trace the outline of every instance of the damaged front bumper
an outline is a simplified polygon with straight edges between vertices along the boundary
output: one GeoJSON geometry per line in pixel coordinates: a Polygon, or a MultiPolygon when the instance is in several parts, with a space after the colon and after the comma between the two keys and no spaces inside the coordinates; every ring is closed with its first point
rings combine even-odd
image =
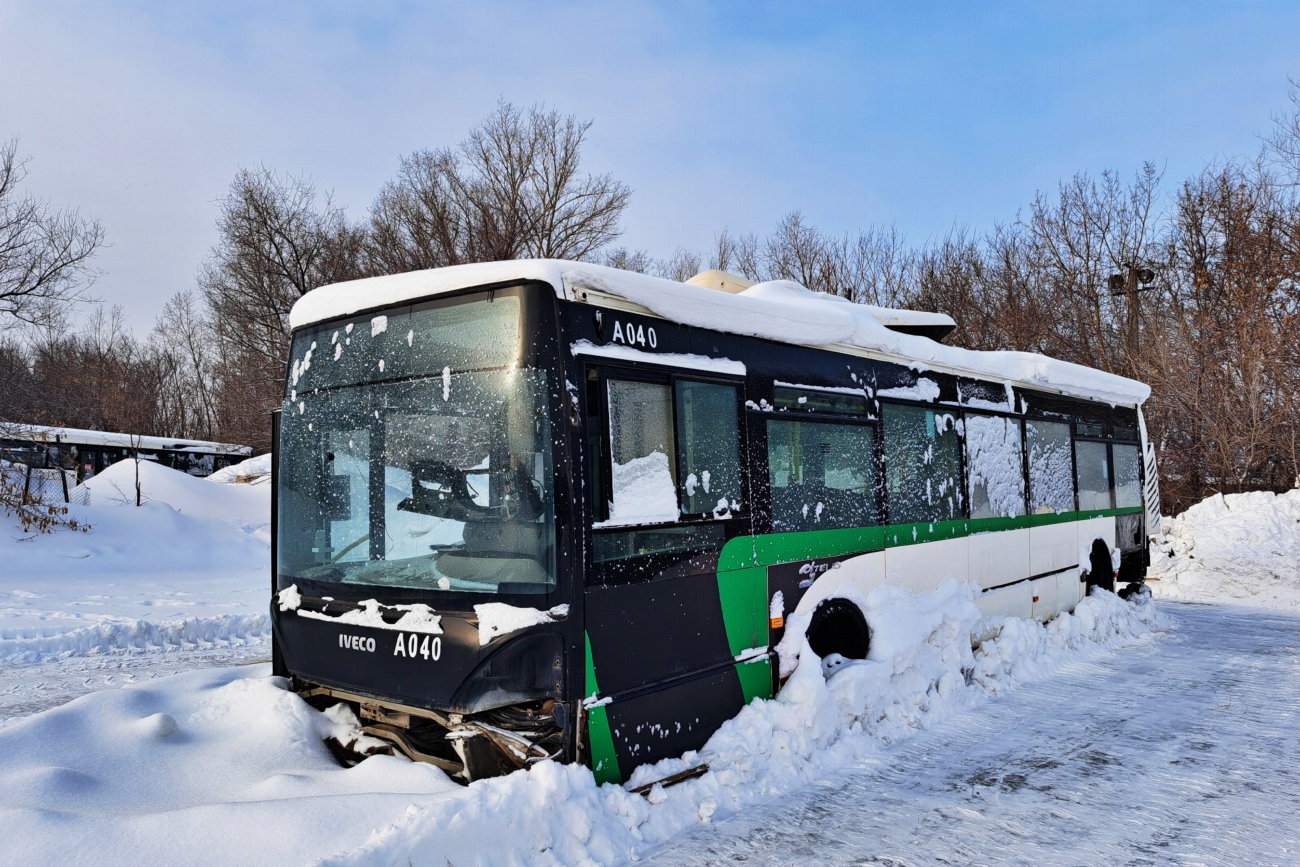
{"type": "Polygon", "coordinates": [[[445,712],[399,704],[300,680],[296,693],[321,710],[340,701],[349,704],[362,723],[362,733],[392,745],[392,749],[356,749],[354,744],[330,744],[332,751],[342,760],[352,764],[378,752],[399,751],[410,759],[434,765],[462,782],[506,774],[543,760],[564,757],[570,720],[574,718],[567,704],[550,699],[526,702],[472,714],[445,712]]]}

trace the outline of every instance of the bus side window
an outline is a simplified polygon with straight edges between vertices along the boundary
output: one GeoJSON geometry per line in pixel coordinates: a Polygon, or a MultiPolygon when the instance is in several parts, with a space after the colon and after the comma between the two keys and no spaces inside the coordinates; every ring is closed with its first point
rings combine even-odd
{"type": "Polygon", "coordinates": [[[599,522],[610,526],[664,523],[693,518],[724,519],[742,507],[739,460],[738,393],[734,385],[679,379],[669,383],[610,378],[606,380],[611,473],[607,519],[599,522]]]}
{"type": "Polygon", "coordinates": [[[1064,423],[1028,419],[1026,426],[1030,487],[1030,510],[1032,514],[1057,514],[1075,511],[1070,426],[1064,423]]]}
{"type": "Polygon", "coordinates": [[[767,421],[768,459],[773,526],[776,531],[788,531],[869,526],[879,522],[875,491],[875,428],[864,424],[772,419],[767,421]]]}
{"type": "Polygon", "coordinates": [[[1079,506],[1080,511],[1100,510],[1112,508],[1108,461],[1108,447],[1106,443],[1078,441],[1075,443],[1079,506]]]}
{"type": "Polygon", "coordinates": [[[677,521],[679,514],[676,491],[675,440],[672,419],[672,391],[670,385],[610,378],[607,382],[611,478],[608,523],[614,525],[646,524],[677,521]]]}
{"type": "Polygon", "coordinates": [[[889,519],[891,523],[915,523],[959,519],[963,517],[963,495],[960,482],[960,445],[956,429],[956,420],[951,413],[907,405],[882,404],[882,418],[885,441],[885,468],[889,501],[889,519]]]}
{"type": "Polygon", "coordinates": [[[1115,475],[1115,507],[1120,508],[1138,507],[1142,505],[1141,464],[1140,449],[1138,445],[1112,445],[1115,475]]]}
{"type": "Polygon", "coordinates": [[[1025,514],[1025,488],[1020,423],[1017,419],[967,413],[965,417],[965,438],[971,518],[1016,517],[1025,514]]]}
{"type": "Polygon", "coordinates": [[[734,385],[678,380],[675,384],[675,397],[680,475],[678,481],[683,516],[723,518],[742,506],[739,465],[738,394],[734,385]]]}

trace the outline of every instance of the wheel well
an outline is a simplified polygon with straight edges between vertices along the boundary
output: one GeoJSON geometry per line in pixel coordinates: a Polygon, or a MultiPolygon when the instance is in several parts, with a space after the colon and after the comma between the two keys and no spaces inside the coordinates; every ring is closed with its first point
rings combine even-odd
{"type": "Polygon", "coordinates": [[[810,646],[814,653],[823,658],[832,653],[837,653],[849,659],[865,659],[869,650],[871,633],[865,618],[857,605],[846,599],[829,599],[822,602],[813,613],[806,635],[810,646]]]}

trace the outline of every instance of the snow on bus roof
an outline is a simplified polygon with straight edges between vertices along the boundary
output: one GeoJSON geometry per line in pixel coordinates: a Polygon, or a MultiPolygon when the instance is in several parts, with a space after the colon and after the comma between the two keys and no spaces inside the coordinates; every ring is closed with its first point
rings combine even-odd
{"type": "Polygon", "coordinates": [[[225,454],[247,456],[252,454],[252,447],[241,445],[81,429],[0,422],[0,439],[20,440],[50,444],[58,443],[91,446],[100,446],[185,452],[225,454]]]}
{"type": "Polygon", "coordinates": [[[897,311],[857,304],[840,297],[813,292],[792,281],[769,281],[732,293],[587,263],[539,259],[462,265],[359,280],[320,287],[297,300],[289,315],[291,329],[476,286],[532,279],[550,284],[561,297],[576,301],[586,290],[621,298],[666,319],[680,324],[799,345],[854,348],[880,354],[919,370],[937,369],[1117,404],[1138,405],[1151,395],[1145,383],[1076,364],[1026,352],[971,350],[939,343],[926,337],[901,333],[885,327],[903,319],[897,311]]]}

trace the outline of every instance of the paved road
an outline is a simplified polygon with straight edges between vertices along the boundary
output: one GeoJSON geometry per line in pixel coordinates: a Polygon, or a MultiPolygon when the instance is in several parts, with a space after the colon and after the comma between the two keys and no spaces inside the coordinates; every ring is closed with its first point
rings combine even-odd
{"type": "Polygon", "coordinates": [[[701,829],[651,860],[658,864],[920,865],[924,864],[1187,865],[1300,864],[1300,615],[1216,606],[1162,604],[1178,623],[1174,634],[1130,652],[1072,666],[1047,681],[1026,686],[882,753],[876,761],[848,768],[762,808],[701,829]]]}

